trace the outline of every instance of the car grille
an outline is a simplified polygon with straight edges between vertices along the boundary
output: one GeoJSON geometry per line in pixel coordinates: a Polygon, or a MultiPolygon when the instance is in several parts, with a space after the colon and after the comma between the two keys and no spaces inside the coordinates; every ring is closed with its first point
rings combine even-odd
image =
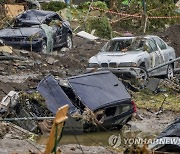
{"type": "Polygon", "coordinates": [[[101,63],[101,67],[108,67],[108,63],[101,63]]]}
{"type": "Polygon", "coordinates": [[[109,63],[109,67],[111,67],[116,68],[117,66],[117,64],[115,63],[109,63]]]}
{"type": "Polygon", "coordinates": [[[28,41],[28,38],[24,37],[7,37],[9,38],[5,37],[7,38],[1,38],[6,42],[15,42],[28,41]]]}

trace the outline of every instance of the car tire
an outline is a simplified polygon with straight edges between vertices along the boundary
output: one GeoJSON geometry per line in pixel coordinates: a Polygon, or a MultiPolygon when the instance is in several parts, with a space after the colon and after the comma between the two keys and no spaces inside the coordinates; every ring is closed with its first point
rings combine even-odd
{"type": "Polygon", "coordinates": [[[44,40],[43,39],[41,46],[41,52],[43,53],[47,53],[47,42],[44,40]]]}
{"type": "Polygon", "coordinates": [[[139,86],[140,86],[144,87],[146,84],[148,80],[148,78],[149,76],[147,71],[145,67],[141,66],[139,66],[140,70],[139,77],[140,82],[139,80],[139,86]]]}
{"type": "Polygon", "coordinates": [[[72,49],[73,45],[72,36],[71,34],[67,34],[66,39],[66,46],[68,49],[72,49]]]}
{"type": "Polygon", "coordinates": [[[172,64],[171,64],[169,65],[168,65],[166,77],[171,80],[172,78],[173,80],[174,74],[174,69],[172,64]]]}

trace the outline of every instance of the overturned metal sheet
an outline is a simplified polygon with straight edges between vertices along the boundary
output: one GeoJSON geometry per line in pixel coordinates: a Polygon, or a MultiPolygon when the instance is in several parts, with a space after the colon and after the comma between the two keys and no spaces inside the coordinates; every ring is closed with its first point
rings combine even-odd
{"type": "Polygon", "coordinates": [[[52,75],[48,75],[40,82],[37,88],[37,89],[40,93],[45,99],[46,101],[47,107],[51,112],[55,114],[58,108],[59,108],[67,104],[69,105],[69,112],[73,110],[75,108],[71,102],[57,82],[52,75]]]}
{"type": "Polygon", "coordinates": [[[158,138],[171,136],[178,137],[180,138],[180,117],[178,118],[170,125],[160,134],[158,138]]]}
{"type": "Polygon", "coordinates": [[[180,117],[179,117],[171,124],[157,137],[156,142],[154,142],[148,146],[150,147],[148,148],[154,149],[158,151],[169,152],[179,152],[180,150],[180,117]]]}
{"type": "Polygon", "coordinates": [[[75,94],[80,97],[81,101],[92,110],[96,110],[97,109],[108,105],[112,105],[121,102],[122,100],[126,100],[131,99],[131,98],[125,87],[122,83],[122,82],[118,80],[118,79],[115,75],[110,72],[106,72],[108,71],[104,72],[91,73],[78,76],[72,77],[68,79],[71,86],[75,94]]]}

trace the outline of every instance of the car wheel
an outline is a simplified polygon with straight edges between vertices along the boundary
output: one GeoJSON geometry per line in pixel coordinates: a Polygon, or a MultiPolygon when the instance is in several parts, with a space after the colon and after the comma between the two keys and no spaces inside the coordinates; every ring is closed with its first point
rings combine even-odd
{"type": "Polygon", "coordinates": [[[73,46],[72,35],[68,34],[66,38],[66,47],[70,49],[72,49],[73,46]]]}
{"type": "Polygon", "coordinates": [[[169,79],[173,79],[174,75],[174,69],[171,63],[169,66],[168,64],[167,73],[166,77],[169,79]]]}
{"type": "Polygon", "coordinates": [[[45,40],[43,40],[42,42],[41,49],[42,54],[43,53],[47,53],[47,44],[45,40]]]}
{"type": "Polygon", "coordinates": [[[139,78],[139,82],[140,86],[144,86],[143,87],[146,85],[149,75],[148,77],[148,73],[145,67],[140,66],[139,69],[140,67],[139,78]]]}

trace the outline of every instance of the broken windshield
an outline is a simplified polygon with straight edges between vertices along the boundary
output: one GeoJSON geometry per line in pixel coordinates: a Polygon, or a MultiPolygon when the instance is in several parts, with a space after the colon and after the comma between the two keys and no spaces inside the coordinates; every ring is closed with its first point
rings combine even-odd
{"type": "Polygon", "coordinates": [[[111,40],[102,48],[102,52],[117,52],[121,51],[126,48],[130,46],[132,41],[132,37],[131,39],[125,39],[115,40],[111,40]]]}
{"type": "Polygon", "coordinates": [[[126,39],[114,40],[109,41],[102,49],[101,51],[104,52],[119,52],[134,51],[144,50],[144,48],[146,44],[146,40],[143,38],[134,38],[136,39],[131,38],[130,39],[126,39]]]}

